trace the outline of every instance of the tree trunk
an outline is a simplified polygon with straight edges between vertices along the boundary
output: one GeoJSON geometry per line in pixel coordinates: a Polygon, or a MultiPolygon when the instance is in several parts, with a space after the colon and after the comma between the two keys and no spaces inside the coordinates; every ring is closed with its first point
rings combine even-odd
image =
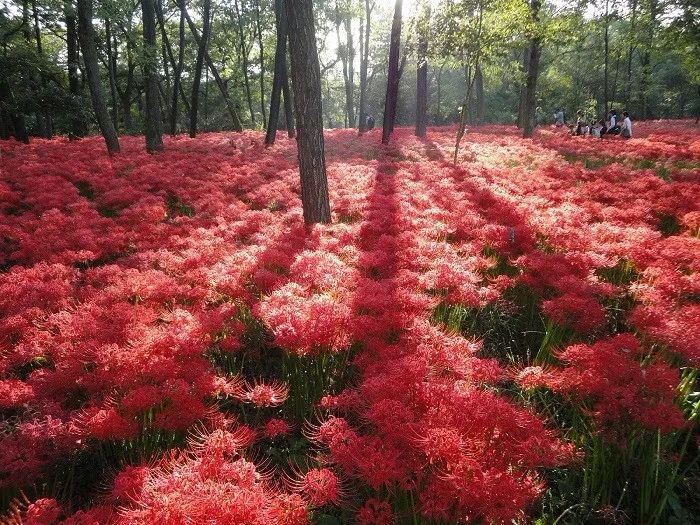
{"type": "Polygon", "coordinates": [[[354,62],[355,52],[352,35],[352,27],[350,13],[342,13],[336,0],[335,9],[336,20],[335,21],[338,44],[338,58],[341,60],[343,73],[345,92],[345,115],[347,119],[344,127],[355,127],[354,96],[354,62]],[[346,41],[344,45],[341,40],[340,29],[341,21],[346,35],[346,41]]]}
{"type": "MultiPolygon", "coordinates": [[[[234,130],[238,132],[242,131],[242,126],[237,112],[230,98],[225,84],[221,78],[208,52],[205,52],[204,58],[211,73],[223,97],[232,120],[234,130]]],[[[180,9],[186,20],[196,44],[199,46],[200,41],[200,37],[196,27],[186,9],[185,0],[181,0],[180,5],[180,9]]]]}
{"type": "Polygon", "coordinates": [[[109,17],[105,17],[105,23],[107,60],[110,89],[110,93],[112,106],[111,117],[116,130],[118,122],[118,108],[116,82],[116,57],[113,53],[112,42],[111,25],[109,17]]]}
{"type": "MultiPolygon", "coordinates": [[[[536,91],[540,56],[541,52],[541,37],[537,35],[530,38],[528,64],[525,94],[525,101],[523,127],[523,138],[532,137],[535,125],[536,95],[536,91]]],[[[535,23],[539,23],[539,13],[541,4],[541,0],[531,0],[530,4],[531,16],[535,23]]]]}
{"type": "Polygon", "coordinates": [[[284,0],[275,0],[276,38],[275,60],[272,91],[270,101],[270,110],[265,139],[265,144],[271,145],[275,143],[277,129],[279,121],[279,114],[283,85],[283,80],[286,75],[287,22],[286,17],[286,9],[284,0]]]}
{"type": "Polygon", "coordinates": [[[145,134],[147,152],[152,153],[163,149],[161,122],[160,100],[158,86],[159,82],[157,69],[158,53],[156,38],[155,7],[153,0],[141,0],[143,17],[144,59],[145,97],[146,101],[145,134]]]}
{"type": "Polygon", "coordinates": [[[429,23],[430,12],[428,10],[425,17],[420,21],[418,46],[417,47],[417,73],[416,96],[416,123],[415,134],[419,137],[425,137],[427,125],[428,89],[428,80],[427,73],[428,69],[427,58],[428,43],[426,33],[428,28],[423,25],[429,23]]]}
{"type": "Polygon", "coordinates": [[[630,44],[628,49],[627,60],[626,82],[624,102],[625,102],[625,107],[629,108],[632,90],[632,64],[635,47],[635,40],[637,36],[635,31],[636,27],[637,7],[637,0],[632,0],[630,33],[628,36],[630,44]]]}
{"type": "Polygon", "coordinates": [[[265,103],[264,78],[265,74],[264,59],[264,49],[260,17],[260,0],[255,0],[256,27],[259,51],[260,75],[259,79],[260,87],[260,100],[262,120],[262,126],[265,127],[267,123],[267,119],[265,103]]]}
{"type": "Polygon", "coordinates": [[[484,87],[483,73],[480,65],[476,67],[474,81],[475,85],[474,87],[476,104],[475,105],[475,120],[477,124],[484,124],[485,110],[484,87]]]}
{"type": "Polygon", "coordinates": [[[293,101],[292,90],[290,89],[288,69],[286,54],[285,53],[284,62],[284,66],[282,84],[282,89],[284,106],[285,116],[285,124],[287,129],[288,137],[291,138],[295,137],[296,132],[295,121],[293,110],[293,101]]]}
{"type": "Polygon", "coordinates": [[[604,29],[604,83],[603,81],[604,102],[603,106],[604,114],[608,114],[609,91],[608,93],[609,85],[609,0],[605,0],[604,29]]]}
{"type": "Polygon", "coordinates": [[[517,127],[521,128],[525,128],[526,104],[526,91],[527,77],[529,70],[530,48],[526,47],[523,52],[522,64],[523,72],[525,75],[525,82],[520,85],[520,92],[517,122],[517,127]]]}
{"type": "Polygon", "coordinates": [[[239,51],[241,62],[241,67],[243,72],[245,89],[246,95],[250,116],[252,126],[255,127],[256,125],[255,117],[253,108],[252,97],[250,87],[248,67],[248,59],[244,33],[242,20],[240,12],[238,0],[234,0],[234,5],[237,17],[237,21],[240,45],[239,46],[239,51]]]}
{"type": "Polygon", "coordinates": [[[436,97],[436,109],[435,120],[438,124],[442,123],[441,105],[442,99],[442,84],[441,80],[442,74],[445,64],[444,60],[438,71],[436,79],[437,88],[436,97]]]}
{"type": "Polygon", "coordinates": [[[100,81],[100,77],[94,30],[92,24],[93,11],[92,6],[92,0],[77,0],[78,12],[78,26],[79,36],[84,62],[86,76],[92,99],[95,113],[98,124],[106,143],[107,149],[110,154],[119,152],[120,148],[117,134],[109,115],[102,86],[100,81]]]}
{"type": "Polygon", "coordinates": [[[389,57],[387,83],[384,112],[383,124],[382,143],[388,144],[395,120],[397,100],[400,76],[399,73],[399,53],[401,32],[402,16],[402,0],[396,0],[392,25],[391,33],[389,57]]]}
{"type": "MultiPolygon", "coordinates": [[[[46,138],[52,138],[52,121],[50,113],[47,112],[45,108],[41,108],[37,114],[37,121],[39,128],[39,135],[46,138]]],[[[43,55],[43,50],[37,5],[36,4],[36,0],[32,0],[33,27],[34,31],[34,36],[36,44],[37,52],[39,56],[43,55]]],[[[37,76],[38,84],[41,96],[42,96],[46,88],[46,79],[44,75],[40,70],[37,76]]]]}
{"type": "Polygon", "coordinates": [[[69,140],[73,140],[86,134],[85,124],[80,115],[81,84],[78,74],[79,58],[76,13],[71,1],[67,0],[64,5],[66,28],[67,52],[67,63],[69,90],[71,97],[71,108],[69,120],[69,140]]]}
{"type": "Polygon", "coordinates": [[[360,74],[360,89],[359,112],[359,129],[360,133],[365,132],[366,128],[367,113],[366,108],[368,68],[371,14],[374,7],[374,3],[370,4],[370,0],[365,0],[365,23],[364,42],[361,51],[360,74]]]}
{"type": "Polygon", "coordinates": [[[190,137],[194,138],[196,136],[197,126],[199,95],[201,76],[205,54],[207,53],[207,45],[209,37],[210,27],[210,0],[204,0],[203,11],[203,26],[202,35],[199,43],[192,87],[192,93],[189,131],[190,137]]]}
{"type": "MultiPolygon", "coordinates": [[[[179,32],[178,61],[173,73],[173,87],[172,110],[170,124],[170,133],[174,136],[177,132],[177,118],[178,96],[178,92],[181,87],[181,74],[184,66],[185,24],[184,15],[180,11],[179,32]]],[[[183,101],[185,101],[185,97],[183,97],[183,101]]]]}
{"type": "Polygon", "coordinates": [[[331,217],[325,163],[322,112],[320,68],[317,51],[313,9],[313,0],[287,0],[287,12],[292,69],[291,73],[297,126],[297,145],[301,184],[301,192],[304,220],[306,224],[321,223],[330,223],[331,217]]]}

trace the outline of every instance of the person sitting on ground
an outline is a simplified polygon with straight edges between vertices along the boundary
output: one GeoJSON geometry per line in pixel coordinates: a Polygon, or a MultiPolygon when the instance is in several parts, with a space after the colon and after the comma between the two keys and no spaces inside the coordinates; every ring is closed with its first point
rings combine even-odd
{"type": "Polygon", "coordinates": [[[573,135],[579,136],[584,133],[585,121],[582,109],[576,112],[577,118],[576,124],[573,130],[573,135]]]}
{"type": "Polygon", "coordinates": [[[601,119],[596,127],[597,131],[596,137],[601,138],[606,134],[608,130],[605,119],[601,119]]]}
{"type": "Polygon", "coordinates": [[[620,133],[623,138],[632,138],[632,123],[628,112],[624,110],[623,115],[623,121],[621,129],[621,133],[620,133]]]}
{"type": "Polygon", "coordinates": [[[556,128],[557,127],[563,127],[565,122],[563,110],[561,108],[557,108],[554,115],[555,123],[556,128]]]}
{"type": "Polygon", "coordinates": [[[616,110],[612,109],[610,112],[610,124],[607,133],[616,135],[620,133],[620,124],[619,126],[616,110]]]}

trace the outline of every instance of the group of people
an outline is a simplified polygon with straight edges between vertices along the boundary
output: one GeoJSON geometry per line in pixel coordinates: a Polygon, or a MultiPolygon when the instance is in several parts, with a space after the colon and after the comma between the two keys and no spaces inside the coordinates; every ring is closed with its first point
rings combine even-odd
{"type": "MultiPolygon", "coordinates": [[[[602,119],[597,121],[593,120],[588,121],[585,117],[583,110],[578,110],[576,124],[570,126],[571,135],[584,136],[590,135],[594,137],[601,138],[605,135],[619,135],[625,138],[632,138],[632,122],[627,111],[623,111],[621,122],[616,110],[611,109],[609,113],[609,121],[602,119]]],[[[559,107],[554,114],[555,124],[558,128],[566,125],[563,110],[559,107]]]]}

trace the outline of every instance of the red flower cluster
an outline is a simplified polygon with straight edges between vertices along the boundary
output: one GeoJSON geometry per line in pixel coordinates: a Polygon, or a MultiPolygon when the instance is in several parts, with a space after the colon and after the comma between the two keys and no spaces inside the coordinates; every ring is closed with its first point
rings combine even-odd
{"type": "Polygon", "coordinates": [[[523,386],[541,385],[586,399],[596,421],[604,428],[620,422],[667,430],[684,423],[672,403],[679,372],[663,360],[671,353],[698,367],[700,351],[694,330],[699,324],[700,134],[685,123],[638,123],[631,141],[580,139],[543,129],[534,140],[521,140],[510,127],[486,126],[469,130],[457,167],[450,162],[454,129],[432,129],[424,141],[399,128],[394,147],[381,147],[375,131],[359,137],[351,130],[330,131],[326,145],[334,223],[307,229],[303,226],[293,142],[283,139],[266,150],[258,132],[167,138],[164,154],[145,155],[139,138],[124,137],[122,154],[107,158],[97,137],[74,143],[37,140],[30,145],[3,144],[0,180],[0,486],[18,490],[43,478],[64,457],[91,451],[107,442],[127,445],[150,433],[178,436],[225,417],[232,401],[264,415],[250,428],[214,431],[184,454],[169,453],[158,465],[124,467],[102,505],[69,516],[52,501],[39,500],[17,512],[37,523],[180,522],[305,523],[308,506],[343,504],[344,479],[363,484],[370,497],[356,513],[359,523],[391,523],[395,512],[383,496],[409,490],[423,513],[432,520],[506,522],[521,517],[545,487],[538,469],[567,463],[577,454],[541,418],[499,393],[500,383],[514,377],[505,364],[483,356],[477,334],[450,334],[431,317],[437,306],[514,308],[504,292],[525,287],[548,322],[573,334],[556,368],[527,370],[516,377],[523,386]],[[359,376],[356,387],[324,396],[320,406],[331,413],[312,434],[326,455],[318,468],[299,474],[295,493],[275,490],[243,452],[260,434],[274,444],[298,427],[298,421],[279,418],[295,389],[282,378],[228,376],[213,357],[246,351],[252,326],[263,325],[267,343],[301,360],[339,356],[352,347],[359,376]],[[631,305],[621,316],[628,334],[612,336],[610,302],[624,299],[631,305]]]}

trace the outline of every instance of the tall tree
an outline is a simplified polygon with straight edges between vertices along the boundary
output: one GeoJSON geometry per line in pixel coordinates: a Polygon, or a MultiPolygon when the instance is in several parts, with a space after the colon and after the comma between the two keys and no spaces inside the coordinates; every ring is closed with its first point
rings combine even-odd
{"type": "Polygon", "coordinates": [[[254,112],[249,77],[248,48],[246,43],[243,20],[242,18],[238,0],[234,0],[234,5],[237,18],[237,22],[239,37],[239,55],[241,62],[241,68],[243,73],[246,96],[252,127],[256,126],[255,114],[254,112]]]}
{"type": "Polygon", "coordinates": [[[110,94],[112,106],[112,110],[111,115],[113,124],[116,128],[118,124],[118,114],[117,91],[116,77],[117,57],[112,45],[112,34],[111,29],[110,14],[108,14],[104,17],[105,27],[105,48],[107,52],[107,59],[108,73],[110,88],[110,94]]]}
{"type": "Polygon", "coordinates": [[[141,0],[143,20],[144,58],[144,72],[146,105],[145,128],[146,148],[149,153],[163,150],[161,122],[161,116],[159,92],[159,82],[157,69],[158,61],[158,51],[156,38],[155,6],[153,0],[141,0]]]}
{"type": "Polygon", "coordinates": [[[92,25],[93,13],[92,0],[77,0],[78,22],[78,30],[87,81],[91,95],[95,114],[101,132],[105,140],[108,152],[112,154],[121,151],[116,131],[108,113],[100,77],[94,30],[92,25]]]}
{"type": "Polygon", "coordinates": [[[425,137],[426,133],[427,123],[428,93],[428,60],[427,56],[428,46],[428,26],[430,18],[430,9],[427,5],[423,10],[418,21],[417,70],[416,97],[416,121],[415,132],[416,136],[425,137]]]}
{"type": "MultiPolygon", "coordinates": [[[[289,98],[287,63],[287,20],[285,0],[275,0],[276,38],[275,60],[272,91],[270,101],[270,110],[265,139],[265,143],[269,145],[274,143],[279,122],[279,112],[282,95],[284,94],[285,111],[292,109],[289,98]],[[287,91],[283,93],[285,84],[287,84],[287,91]]],[[[288,128],[289,137],[294,137],[294,130],[293,117],[290,110],[286,117],[288,128]]]]}
{"type": "MultiPolygon", "coordinates": [[[[226,104],[228,110],[231,117],[234,131],[242,132],[242,125],[236,109],[231,99],[225,84],[213,62],[209,54],[206,50],[204,56],[207,65],[212,74],[226,104]]],[[[180,9],[186,20],[196,44],[199,46],[200,42],[200,36],[195,24],[187,12],[185,0],[180,0],[180,9]]]]}
{"type": "Polygon", "coordinates": [[[193,78],[189,133],[192,138],[196,137],[197,126],[199,95],[202,69],[205,55],[207,51],[211,22],[210,8],[211,4],[211,0],[204,0],[203,5],[203,24],[202,35],[199,43],[193,78]]]}
{"type": "Polygon", "coordinates": [[[539,27],[541,0],[530,0],[530,14],[532,25],[532,34],[530,38],[528,54],[528,65],[525,92],[525,102],[523,128],[523,138],[532,137],[535,125],[536,97],[536,92],[539,69],[539,63],[541,52],[541,37],[539,27]]]}
{"type": "Polygon", "coordinates": [[[364,10],[365,19],[363,24],[360,29],[361,33],[360,39],[361,43],[360,72],[360,84],[359,113],[359,130],[361,133],[366,131],[367,117],[367,93],[368,71],[370,35],[371,14],[374,8],[374,1],[366,0],[364,2],[365,9],[364,10]],[[362,35],[363,28],[364,26],[364,35],[362,35]]]}
{"type": "Polygon", "coordinates": [[[81,89],[78,71],[79,65],[79,58],[77,24],[75,8],[71,0],[65,0],[64,5],[64,9],[66,28],[67,59],[68,81],[69,91],[71,99],[71,109],[69,117],[69,140],[73,140],[86,134],[85,124],[81,116],[80,107],[81,89]]]}
{"type": "Polygon", "coordinates": [[[267,119],[265,103],[265,96],[264,81],[265,75],[264,52],[264,48],[262,32],[260,0],[255,0],[255,10],[256,30],[259,54],[259,62],[260,72],[259,76],[260,92],[260,102],[263,128],[266,126],[267,119]]]}
{"type": "Polygon", "coordinates": [[[322,112],[320,68],[317,49],[313,7],[313,0],[287,0],[287,12],[292,69],[291,73],[297,126],[297,145],[301,184],[301,192],[304,220],[306,224],[319,223],[329,223],[331,219],[325,161],[322,112]]]}
{"type": "Polygon", "coordinates": [[[388,144],[394,126],[400,77],[399,66],[399,58],[402,20],[402,0],[396,0],[391,31],[386,93],[384,108],[382,143],[388,144]]]}

